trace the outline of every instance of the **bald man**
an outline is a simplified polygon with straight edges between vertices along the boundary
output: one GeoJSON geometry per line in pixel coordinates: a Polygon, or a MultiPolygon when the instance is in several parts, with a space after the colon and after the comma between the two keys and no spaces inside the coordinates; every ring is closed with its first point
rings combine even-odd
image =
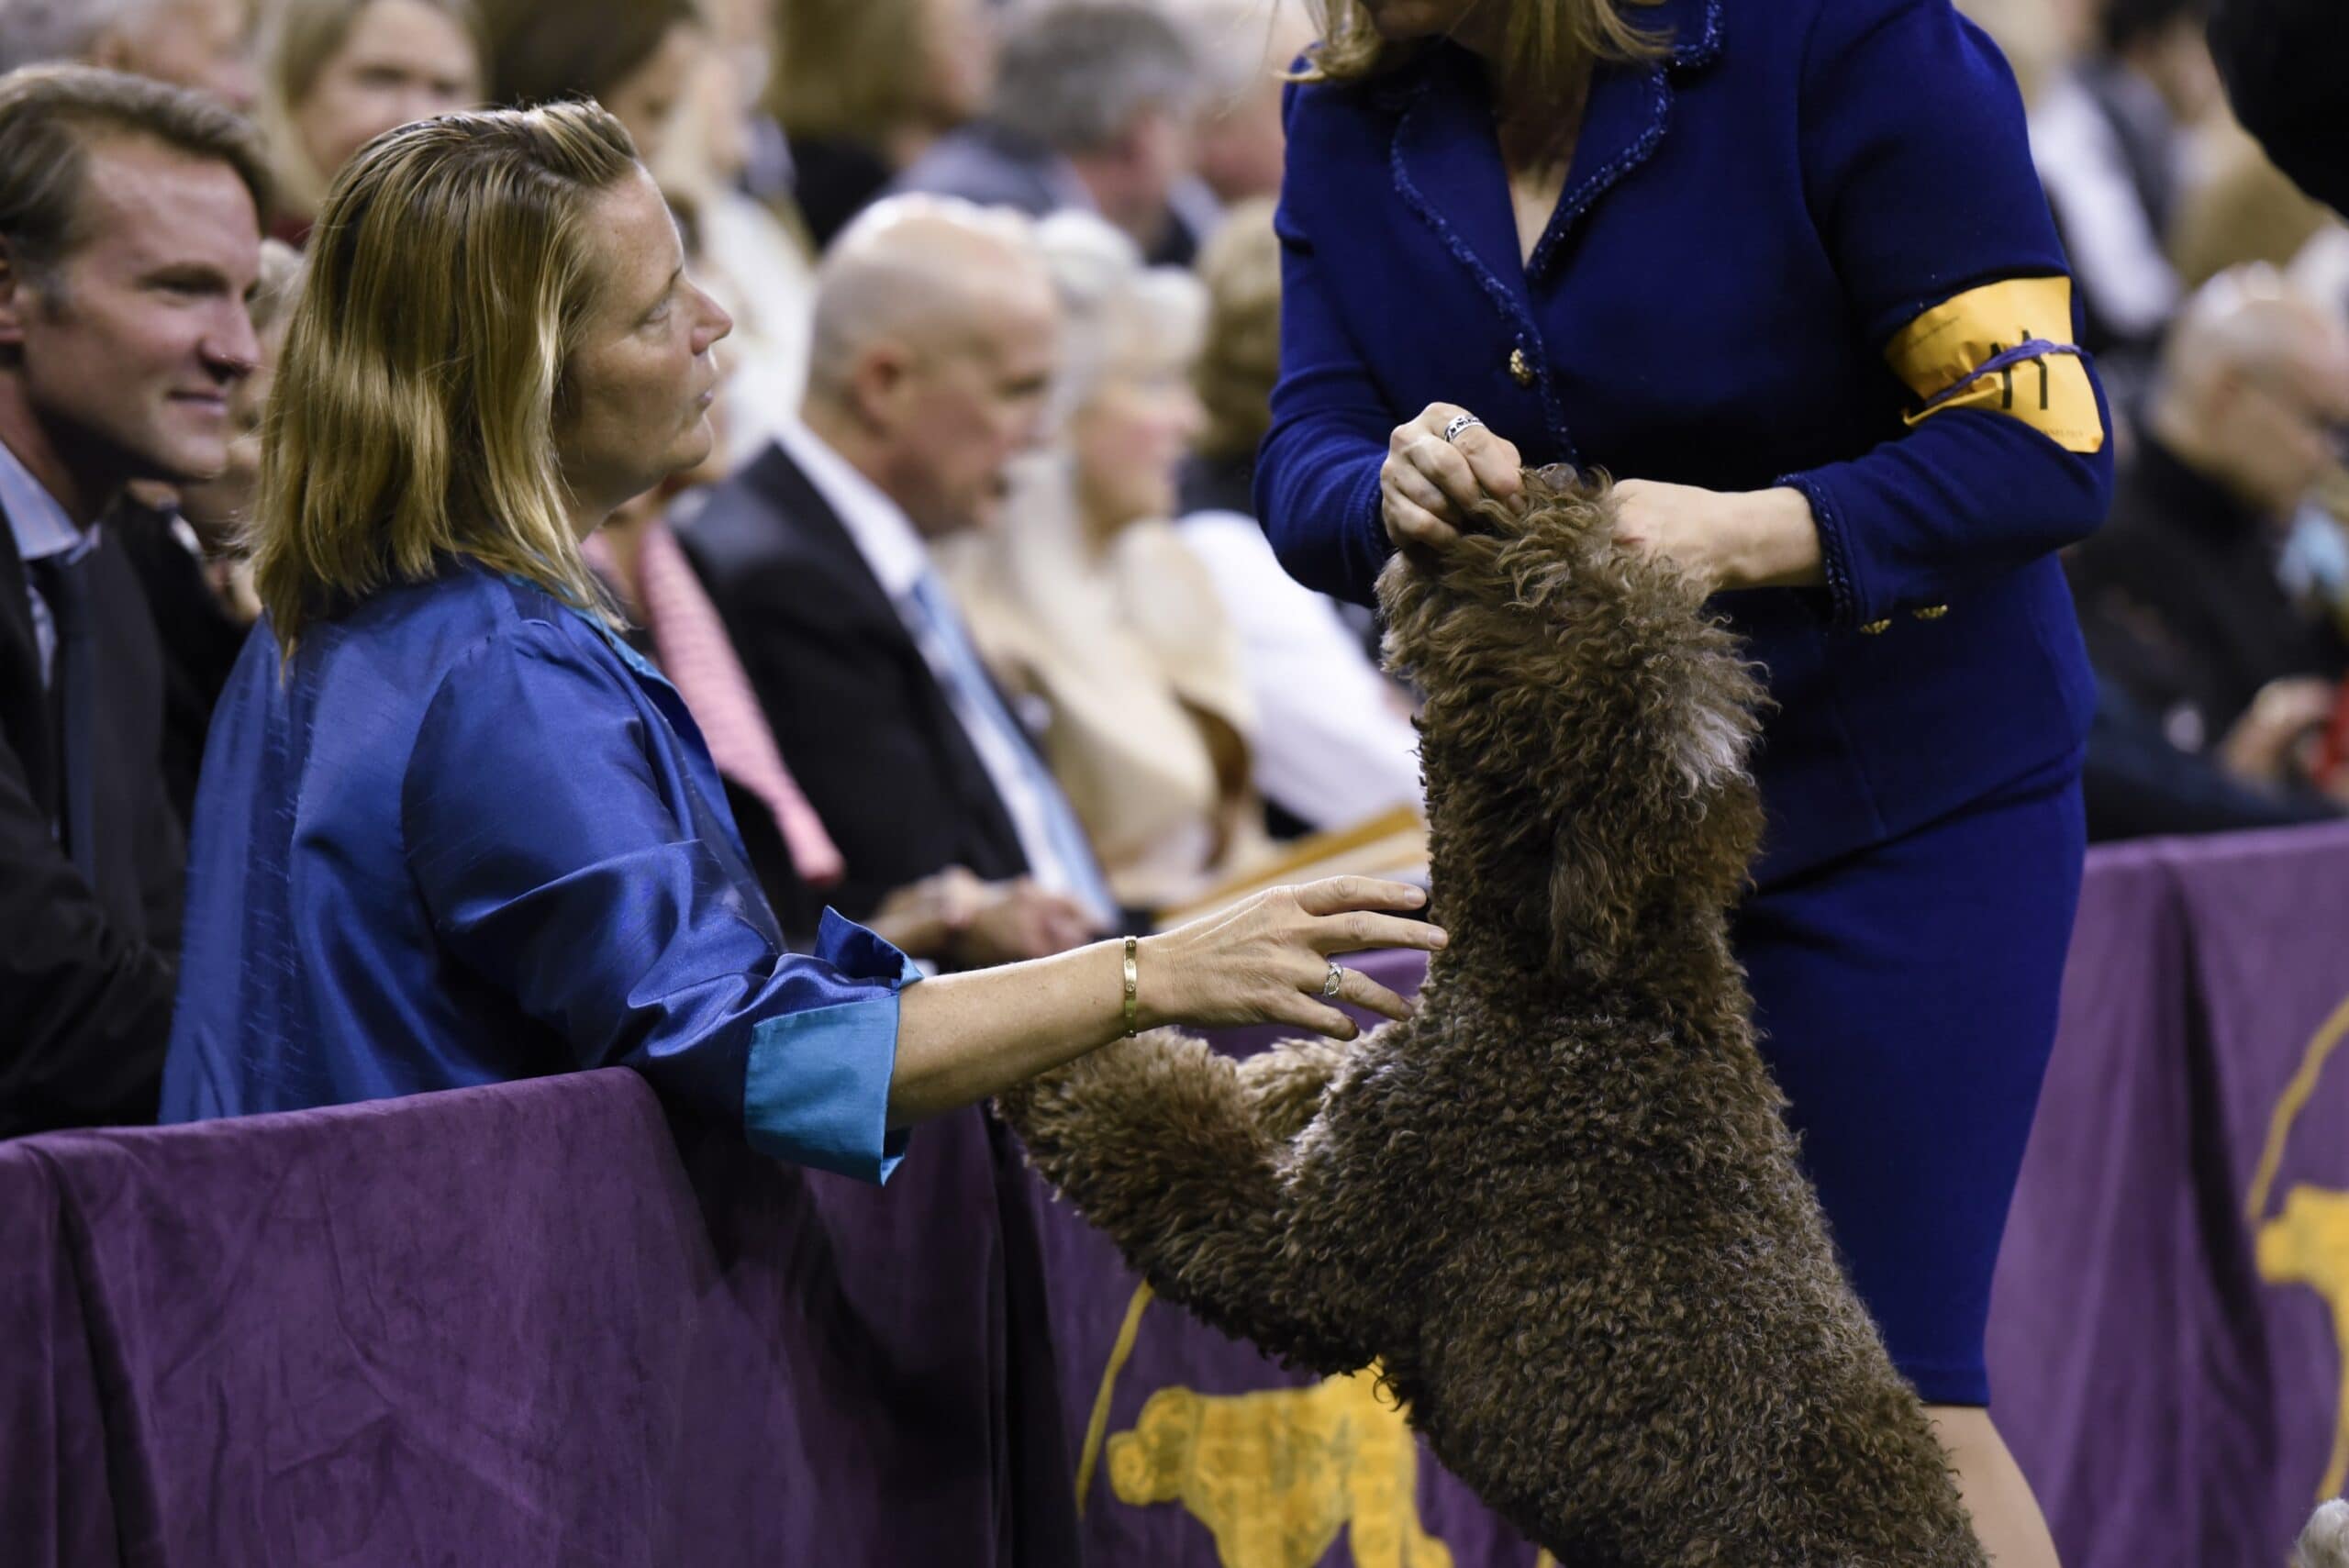
{"type": "Polygon", "coordinates": [[[2349,330],[2268,268],[2222,273],[2190,301],[2166,339],[2138,446],[2122,465],[2110,523],[2066,559],[2081,621],[2100,675],[2158,721],[2174,746],[2207,755],[2239,782],[2288,793],[2299,786],[2297,744],[2331,712],[2332,690],[2349,657],[2328,616],[2294,600],[2277,576],[2284,541],[2296,516],[2318,488],[2341,483],[2336,433],[2349,425],[2349,330]]]}
{"type": "MultiPolygon", "coordinates": [[[[848,917],[863,918],[889,891],[954,866],[1011,889],[1004,936],[972,962],[1040,956],[1113,928],[1121,920],[1072,809],[975,657],[960,618],[930,562],[930,543],[978,525],[1003,489],[1006,464],[1038,439],[1058,335],[1057,301],[1025,218],[943,197],[894,197],[869,209],[837,239],[818,273],[809,382],[800,417],[677,531],[724,617],[788,763],[844,857],[848,873],[829,897],[848,917]]],[[[813,910],[780,910],[788,929],[813,929],[813,910]]]]}

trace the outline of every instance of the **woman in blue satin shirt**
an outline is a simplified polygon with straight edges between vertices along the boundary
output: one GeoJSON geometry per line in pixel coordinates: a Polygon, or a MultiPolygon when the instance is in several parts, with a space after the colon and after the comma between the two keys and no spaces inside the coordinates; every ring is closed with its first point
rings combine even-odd
{"type": "Polygon", "coordinates": [[[2076,348],[2065,267],[2029,158],[2018,94],[1993,46],[1938,0],[1328,0],[1321,37],[1286,105],[1282,372],[1256,474],[1258,513],[1287,566],[1307,584],[1364,601],[1393,549],[1441,550],[1477,498],[1515,495],[1520,464],[1591,464],[1618,476],[1623,537],[1701,573],[1764,665],[1776,703],[1757,763],[1770,826],[1736,937],[1790,1118],[1854,1281],[1935,1418],[1987,1546],[2006,1568],[2054,1562],[2035,1504],[1988,1419],[1983,1340],[1991,1271],[2050,1043],[2082,858],[2076,771],[2090,682],[2054,551],[2099,523],[2111,481],[2102,396],[2076,348]]]}
{"type": "Polygon", "coordinates": [[[1368,944],[1440,945],[1432,928],[1385,913],[1420,902],[1415,889],[1348,878],[1264,898],[1210,924],[920,985],[899,953],[863,929],[829,916],[812,958],[786,953],[751,874],[708,753],[674,691],[614,635],[578,545],[625,500],[707,455],[714,345],[730,323],[684,275],[676,226],[616,119],[590,103],[422,121],[378,138],[344,170],[322,211],[274,389],[257,515],[257,579],[267,611],[216,714],[195,818],[187,941],[162,1102],[167,1120],[300,1107],[621,1062],[777,1156],[880,1182],[899,1156],[905,1129],[1154,1020],[1282,1020],[1350,1037],[1324,991],[1394,1015],[1403,1004],[1327,953],[1368,944]]]}

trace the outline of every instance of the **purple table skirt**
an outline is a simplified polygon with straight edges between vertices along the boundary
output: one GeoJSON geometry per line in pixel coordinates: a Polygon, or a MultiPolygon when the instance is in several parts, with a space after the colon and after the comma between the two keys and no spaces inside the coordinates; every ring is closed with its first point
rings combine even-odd
{"type": "Polygon", "coordinates": [[[760,1160],[715,1132],[671,1125],[640,1076],[617,1070],[370,1105],[161,1129],[41,1137],[0,1149],[8,1237],[5,1540],[6,1562],[278,1565],[1065,1562],[1073,1519],[1041,1301],[1009,1298],[1005,1257],[1034,1247],[1017,1158],[974,1111],[923,1129],[912,1180],[881,1191],[760,1160]]]}
{"type": "MultiPolygon", "coordinates": [[[[1531,1568],[1536,1559],[1430,1460],[1366,1387],[1292,1377],[1141,1294],[1105,1241],[1037,1191],[999,1131],[974,1111],[927,1127],[885,1191],[774,1165],[697,1127],[673,1125],[633,1073],[605,1072],[375,1105],[183,1128],[51,1136],[1,1146],[0,1560],[9,1564],[1069,1563],[1123,1564],[1531,1568]]],[[[2070,1568],[2191,1568],[2272,1562],[2349,1454],[2341,1340],[2349,1334],[2349,827],[2099,851],[2092,858],[2057,1047],[2001,1260],[1990,1335],[1996,1414],[2044,1501],[2070,1568]]],[[[1358,964],[1407,990],[1418,960],[1383,953],[1358,964]]]]}

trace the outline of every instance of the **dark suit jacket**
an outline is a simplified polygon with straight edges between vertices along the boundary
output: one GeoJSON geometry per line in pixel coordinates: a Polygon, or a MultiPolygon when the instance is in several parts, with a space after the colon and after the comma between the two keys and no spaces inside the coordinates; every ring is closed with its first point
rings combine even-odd
{"type": "Polygon", "coordinates": [[[203,563],[174,536],[174,515],[150,510],[127,499],[110,512],[106,525],[109,545],[119,545],[150,606],[163,657],[163,771],[173,810],[183,824],[192,823],[196,786],[212,711],[236,663],[249,628],[234,622],[205,577],[203,563]]]}
{"type": "Polygon", "coordinates": [[[25,570],[5,521],[0,519],[0,1137],[61,1127],[152,1120],[171,1016],[184,869],[183,831],[167,798],[162,770],[162,668],[154,627],[136,578],[110,537],[93,554],[93,598],[99,616],[95,729],[96,872],[94,886],[51,834],[65,784],[54,719],[42,685],[25,570]]]}
{"type": "Polygon", "coordinates": [[[2252,787],[2228,775],[2206,754],[2181,750],[2168,740],[2158,716],[2134,703],[2121,687],[2100,682],[2099,705],[2087,740],[2082,773],[2087,836],[2090,843],[2153,836],[2211,833],[2327,820],[2343,815],[2328,799],[2302,788],[2272,792],[2252,787]]]}
{"type": "MultiPolygon", "coordinates": [[[[845,858],[847,879],[821,895],[852,918],[866,916],[889,891],[955,864],[990,880],[1024,874],[1028,865],[1009,815],[946,695],[838,516],[780,446],[770,446],[678,530],[680,539],[728,625],[787,764],[845,858]]],[[[778,910],[787,931],[813,929],[807,911],[778,910]]]]}
{"type": "MultiPolygon", "coordinates": [[[[958,197],[983,206],[1007,206],[1041,218],[1064,206],[1065,166],[1059,153],[1008,128],[984,120],[954,129],[940,139],[886,187],[892,193],[921,193],[958,197]]],[[[1196,260],[1202,239],[1181,210],[1170,205],[1163,230],[1144,259],[1152,265],[1187,267],[1196,260]]]]}
{"type": "Polygon", "coordinates": [[[2199,720],[2206,744],[2216,744],[2271,680],[2304,674],[2336,680],[2349,668],[2349,653],[2326,622],[2298,606],[2277,578],[2278,530],[2146,435],[2122,473],[2106,529],[2068,554],[2065,562],[2094,661],[2101,674],[2145,711],[2163,717],[2189,707],[2199,720]]]}

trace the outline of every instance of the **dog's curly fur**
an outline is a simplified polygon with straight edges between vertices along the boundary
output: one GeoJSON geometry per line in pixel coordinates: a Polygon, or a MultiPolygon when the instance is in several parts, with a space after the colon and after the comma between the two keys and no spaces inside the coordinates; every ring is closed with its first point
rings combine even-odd
{"type": "Polygon", "coordinates": [[[1420,684],[1438,916],[1453,940],[1432,962],[1418,1015],[1348,1046],[1300,1042],[1239,1062],[1170,1031],[1118,1043],[1002,1099],[1041,1173],[1114,1240],[1159,1293],[1289,1362],[1330,1374],[1377,1363],[1444,1463],[1567,1567],[1721,1564],[1747,1568],[1980,1568],[1985,1562],[1923,1413],[1840,1272],[1751,1032],[1749,1000],[1724,929],[1760,833],[1760,806],[1745,762],[1763,694],[1731,639],[1677,572],[1617,544],[1606,485],[1556,473],[1529,476],[1532,505],[1520,516],[1496,507],[1436,565],[1397,560],[1380,581],[1390,663],[1420,684]]]}

